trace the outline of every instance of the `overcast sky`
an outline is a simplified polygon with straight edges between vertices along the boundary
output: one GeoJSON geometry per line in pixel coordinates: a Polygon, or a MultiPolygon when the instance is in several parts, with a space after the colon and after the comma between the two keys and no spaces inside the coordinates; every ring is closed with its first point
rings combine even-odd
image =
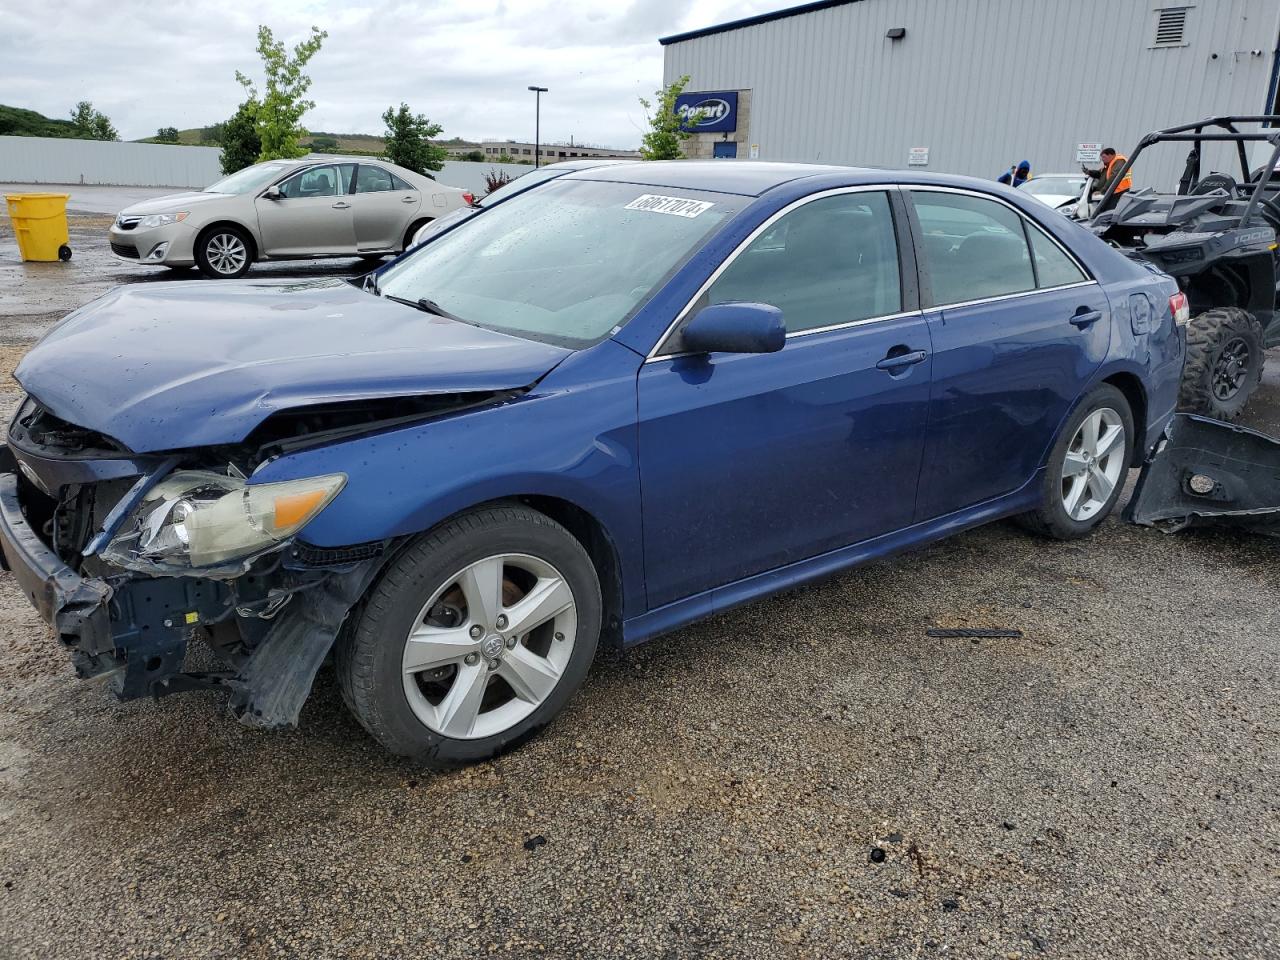
{"type": "Polygon", "coordinates": [[[88,99],[112,119],[124,140],[151,136],[159,126],[197,127],[227,118],[244,96],[233,75],[237,68],[261,79],[255,48],[257,24],[265,23],[292,46],[315,24],[330,34],[310,66],[316,108],[303,119],[309,130],[382,133],[381,111],[403,100],[445,127],[444,137],[533,139],[533,83],[551,89],[543,96],[542,129],[544,141],[567,139],[620,147],[638,146],[643,118],[636,96],[650,94],[662,81],[662,52],[657,37],[790,5],[790,0],[527,0],[281,0],[161,3],[138,0],[58,0],[46,3],[0,0],[0,102],[63,118],[77,100],[88,99]]]}

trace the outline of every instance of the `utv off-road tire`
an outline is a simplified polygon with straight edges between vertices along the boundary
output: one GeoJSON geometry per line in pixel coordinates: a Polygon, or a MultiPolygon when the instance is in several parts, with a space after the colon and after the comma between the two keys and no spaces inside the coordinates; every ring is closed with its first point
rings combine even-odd
{"type": "Polygon", "coordinates": [[[369,593],[359,620],[336,648],[336,673],[346,704],[368,732],[388,750],[438,770],[487,759],[523,743],[552,721],[580,686],[594,658],[602,620],[601,590],[594,565],[579,541],[552,518],[514,502],[460,514],[419,538],[394,560],[369,593]],[[521,619],[534,626],[526,633],[516,625],[521,619]],[[460,727],[454,721],[469,714],[472,719],[460,727]],[[494,601],[491,588],[495,583],[502,596],[494,601]]]}
{"type": "Polygon", "coordinates": [[[1092,391],[1079,404],[1067,420],[1049,454],[1041,487],[1041,506],[1036,510],[1014,517],[1017,523],[1033,533],[1057,540],[1072,540],[1087,536],[1113,511],[1122,491],[1133,455],[1136,433],[1131,408],[1124,394],[1114,386],[1103,384],[1092,391]],[[1094,424],[1092,451],[1088,449],[1086,422],[1094,424]],[[1105,436],[1112,441],[1100,446],[1097,441],[1105,436]],[[1096,466],[1096,481],[1088,476],[1096,466]],[[1075,486],[1082,480],[1085,484],[1080,490],[1075,486]]]}
{"type": "Polygon", "coordinates": [[[1225,421],[1233,420],[1240,415],[1261,380],[1264,360],[1261,326],[1249,312],[1237,307],[1221,307],[1208,310],[1191,319],[1187,328],[1187,352],[1179,396],[1179,409],[1225,421]]]}

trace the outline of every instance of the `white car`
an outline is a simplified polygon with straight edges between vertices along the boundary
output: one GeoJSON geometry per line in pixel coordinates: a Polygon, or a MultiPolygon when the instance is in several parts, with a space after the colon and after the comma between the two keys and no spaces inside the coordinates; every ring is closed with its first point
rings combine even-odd
{"type": "Polygon", "coordinates": [[[1055,209],[1059,209],[1070,203],[1074,204],[1080,197],[1088,177],[1082,173],[1060,173],[1054,174],[1036,175],[1018,188],[1021,192],[1029,194],[1039,201],[1055,209]]]}
{"type": "Polygon", "coordinates": [[[136,204],[119,213],[109,231],[110,248],[118,257],[136,263],[177,268],[196,266],[210,278],[242,277],[254,261],[327,257],[360,257],[372,260],[404,251],[422,226],[472,203],[472,194],[379,159],[312,155],[302,159],[263,162],[243,169],[200,191],[168,195],[136,204]]]}

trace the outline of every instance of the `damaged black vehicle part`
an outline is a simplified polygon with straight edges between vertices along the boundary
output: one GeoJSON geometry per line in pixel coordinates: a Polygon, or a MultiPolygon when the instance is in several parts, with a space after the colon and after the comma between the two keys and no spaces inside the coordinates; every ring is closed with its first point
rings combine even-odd
{"type": "Polygon", "coordinates": [[[1270,536],[1280,536],[1280,441],[1256,431],[1189,414],[1179,414],[1172,420],[1156,450],[1143,469],[1124,517],[1134,523],[1173,532],[1193,526],[1212,525],[1240,528],[1270,536]]]}

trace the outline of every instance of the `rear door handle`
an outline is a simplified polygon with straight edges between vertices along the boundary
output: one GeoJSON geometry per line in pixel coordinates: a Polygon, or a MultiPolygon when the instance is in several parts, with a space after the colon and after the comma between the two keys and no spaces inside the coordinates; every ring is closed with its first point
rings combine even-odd
{"type": "Polygon", "coordinates": [[[417,200],[415,198],[406,196],[401,199],[401,203],[410,204],[417,203],[417,200]]]}
{"type": "Polygon", "coordinates": [[[927,359],[928,353],[922,349],[916,351],[887,356],[876,364],[877,368],[883,370],[895,370],[899,368],[920,363],[927,359]]]}
{"type": "Polygon", "coordinates": [[[350,209],[350,204],[340,201],[332,205],[332,209],[350,209]]]}
{"type": "Polygon", "coordinates": [[[1100,320],[1103,317],[1100,311],[1082,308],[1070,318],[1070,323],[1079,328],[1085,328],[1100,320]]]}

